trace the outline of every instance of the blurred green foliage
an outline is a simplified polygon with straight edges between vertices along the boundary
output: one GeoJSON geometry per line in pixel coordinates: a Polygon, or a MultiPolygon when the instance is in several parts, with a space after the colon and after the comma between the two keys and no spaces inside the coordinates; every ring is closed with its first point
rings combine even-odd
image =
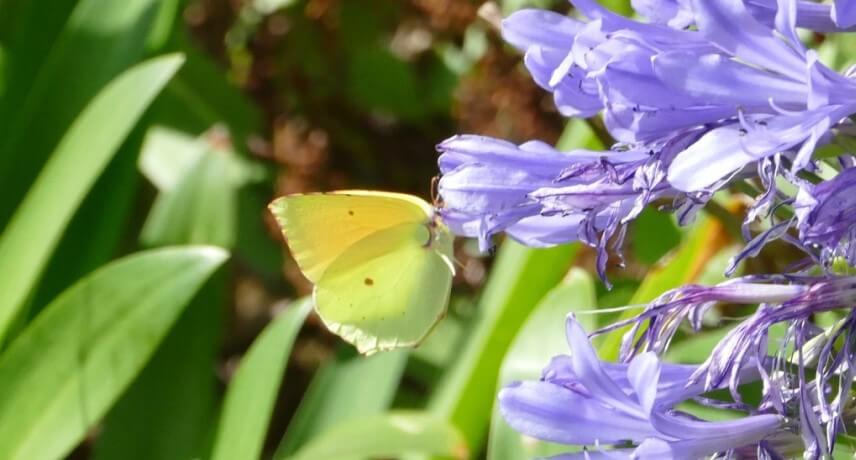
{"type": "MultiPolygon", "coordinates": [[[[669,288],[719,272],[732,247],[712,219],[703,219],[682,234],[668,215],[647,210],[631,230],[628,271],[609,270],[616,289],[607,292],[583,270],[592,266],[592,252],[576,244],[534,251],[506,240],[495,258],[475,253],[462,241],[456,255],[461,264],[448,317],[421,349],[361,358],[325,331],[302,298],[309,290],[267,222],[265,204],[278,194],[354,186],[429,195],[430,178],[436,174],[434,143],[458,131],[471,131],[515,139],[540,137],[565,149],[604,147],[584,120],[565,121],[549,108],[549,98],[529,81],[518,57],[476,13],[478,4],[464,0],[245,0],[0,0],[0,355],[0,457],[14,459],[96,458],[105,459],[277,458],[308,459],[444,457],[506,459],[545,453],[554,448],[522,440],[497,414],[494,395],[513,379],[534,378],[553,354],[564,352],[564,317],[568,312],[649,300],[669,288]]],[[[499,5],[505,13],[532,5],[567,10],[562,0],[505,0],[499,5]]],[[[676,351],[682,360],[711,345],[709,334],[676,351]]],[[[600,342],[604,355],[616,356],[618,342],[611,336],[600,342]]],[[[628,15],[627,0],[604,2],[628,15]]],[[[592,327],[611,317],[579,316],[592,327]]]]}

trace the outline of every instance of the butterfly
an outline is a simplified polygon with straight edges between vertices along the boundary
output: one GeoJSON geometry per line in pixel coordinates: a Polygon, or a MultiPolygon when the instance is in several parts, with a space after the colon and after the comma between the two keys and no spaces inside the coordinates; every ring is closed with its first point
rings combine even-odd
{"type": "Polygon", "coordinates": [[[430,204],[419,198],[407,194],[357,190],[324,193],[287,195],[270,202],[269,208],[281,229],[294,259],[305,277],[314,284],[313,297],[316,311],[329,330],[355,346],[360,353],[369,354],[379,351],[418,346],[445,315],[454,273],[452,235],[430,204]]]}

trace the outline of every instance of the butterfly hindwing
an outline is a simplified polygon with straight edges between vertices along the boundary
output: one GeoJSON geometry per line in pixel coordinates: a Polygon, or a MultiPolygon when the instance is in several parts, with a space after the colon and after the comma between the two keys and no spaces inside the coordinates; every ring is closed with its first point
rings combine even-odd
{"type": "Polygon", "coordinates": [[[361,353],[417,346],[445,314],[449,296],[452,275],[444,255],[445,249],[426,244],[431,235],[425,225],[404,224],[371,235],[356,243],[332,263],[316,286],[314,295],[318,313],[332,331],[357,347],[361,353]]]}

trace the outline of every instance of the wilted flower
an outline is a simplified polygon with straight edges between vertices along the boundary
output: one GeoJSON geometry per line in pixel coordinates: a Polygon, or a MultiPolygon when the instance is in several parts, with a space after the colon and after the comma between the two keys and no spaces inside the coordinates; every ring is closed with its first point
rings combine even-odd
{"type": "MultiPolygon", "coordinates": [[[[594,452],[561,455],[562,459],[605,458],[666,459],[693,459],[753,446],[758,449],[765,440],[771,441],[783,432],[786,422],[785,418],[772,413],[750,415],[736,420],[717,422],[704,421],[673,409],[676,404],[702,394],[704,390],[701,384],[687,385],[687,381],[696,370],[694,366],[661,363],[654,353],[641,353],[628,364],[613,364],[601,362],[597,357],[583,328],[570,316],[567,321],[567,336],[572,355],[556,357],[544,371],[541,380],[512,384],[501,391],[499,397],[502,414],[513,428],[535,438],[569,445],[598,446],[594,452]],[[601,451],[603,445],[626,445],[629,441],[634,446],[601,451]]],[[[758,377],[753,366],[747,366],[743,376],[747,381],[758,377]]],[[[766,443],[764,449],[773,449],[766,443]]]]}

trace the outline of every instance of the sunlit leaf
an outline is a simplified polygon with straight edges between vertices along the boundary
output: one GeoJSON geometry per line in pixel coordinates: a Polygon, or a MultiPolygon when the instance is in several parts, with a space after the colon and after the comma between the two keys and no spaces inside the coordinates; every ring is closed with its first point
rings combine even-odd
{"type": "Polygon", "coordinates": [[[153,141],[148,142],[141,158],[141,166],[161,189],[142,230],[141,239],[147,245],[194,244],[209,244],[230,248],[234,245],[237,222],[237,205],[239,188],[251,177],[250,167],[223,140],[227,135],[214,128],[211,133],[191,142],[182,142],[181,138],[174,135],[155,137],[153,141]]]}
{"type": "Polygon", "coordinates": [[[220,384],[215,371],[220,355],[225,310],[223,306],[227,293],[226,270],[218,270],[198,291],[142,371],[105,417],[91,456],[92,460],[164,460],[205,458],[210,447],[211,422],[216,416],[221,397],[220,384]]]}
{"type": "Polygon", "coordinates": [[[177,70],[183,61],[181,56],[172,55],[151,60],[130,69],[118,77],[102,90],[80,115],[65,135],[0,238],[0,292],[4,293],[0,301],[0,342],[5,337],[12,322],[19,313],[65,228],[82,200],[121,143],[153,99],[177,70]]]}
{"type": "MultiPolygon", "coordinates": [[[[68,128],[106,84],[143,57],[145,50],[145,40],[154,17],[157,0],[128,0],[117,2],[98,0],[58,0],[47,2],[17,2],[28,4],[19,8],[9,43],[9,68],[6,97],[0,99],[0,168],[0,180],[5,191],[0,198],[0,227],[6,224],[16,206],[20,203],[39,171],[57,148],[68,128]]],[[[106,124],[100,128],[106,135],[123,132],[106,124]]],[[[119,116],[124,110],[122,102],[112,105],[119,116]]]]}
{"type": "Polygon", "coordinates": [[[287,361],[298,332],[312,306],[311,301],[307,299],[292,305],[269,325],[265,329],[255,341],[242,359],[240,366],[229,384],[216,432],[211,458],[225,460],[258,458],[262,450],[268,423],[273,412],[274,406],[287,361]]]}
{"type": "Polygon", "coordinates": [[[139,160],[139,170],[159,191],[164,192],[174,190],[189,171],[191,171],[199,159],[206,152],[206,144],[183,132],[162,126],[154,126],[147,131],[139,160]]]}
{"type": "Polygon", "coordinates": [[[401,350],[376,354],[368,357],[356,355],[348,348],[350,356],[338,358],[327,362],[316,373],[309,387],[303,397],[299,408],[293,417],[275,457],[280,458],[290,456],[309,440],[338,424],[367,416],[378,414],[388,409],[398,388],[405,365],[411,352],[406,350],[401,350]]]}
{"type": "MultiPolygon", "coordinates": [[[[561,284],[550,291],[538,305],[526,321],[515,338],[504,359],[500,372],[498,386],[501,387],[515,381],[529,379],[536,380],[540,378],[542,370],[555,355],[569,354],[565,333],[565,319],[569,313],[596,310],[596,300],[594,282],[586,272],[580,269],[573,269],[561,284]]],[[[541,457],[571,451],[568,446],[552,446],[537,440],[524,438],[506,423],[495,404],[493,411],[488,449],[488,460],[512,460],[541,457]]],[[[593,330],[596,324],[596,317],[589,314],[581,314],[576,316],[586,330],[593,330]]]]}
{"type": "Polygon", "coordinates": [[[388,413],[352,420],[336,426],[312,440],[295,455],[287,458],[291,460],[307,460],[330,459],[345,460],[369,458],[397,458],[411,454],[423,454],[462,459],[469,458],[467,447],[460,433],[452,424],[430,413],[406,411],[396,411],[388,413]]]}
{"type": "Polygon", "coordinates": [[[33,460],[59,458],[68,453],[99,420],[138,374],[200,286],[226,260],[227,252],[211,247],[187,247],[150,251],[127,257],[104,267],[77,283],[55,300],[9,347],[0,357],[0,412],[0,450],[5,458],[33,460]]]}
{"type": "Polygon", "coordinates": [[[430,408],[453,421],[462,430],[470,446],[475,449],[482,441],[487,431],[496,390],[495,386],[503,358],[514,337],[526,318],[543,296],[564,277],[577,251],[577,245],[568,245],[547,249],[536,249],[526,248],[508,239],[503,243],[478,307],[478,316],[468,334],[470,338],[460,351],[458,359],[447,372],[433,395],[430,408]]]}

